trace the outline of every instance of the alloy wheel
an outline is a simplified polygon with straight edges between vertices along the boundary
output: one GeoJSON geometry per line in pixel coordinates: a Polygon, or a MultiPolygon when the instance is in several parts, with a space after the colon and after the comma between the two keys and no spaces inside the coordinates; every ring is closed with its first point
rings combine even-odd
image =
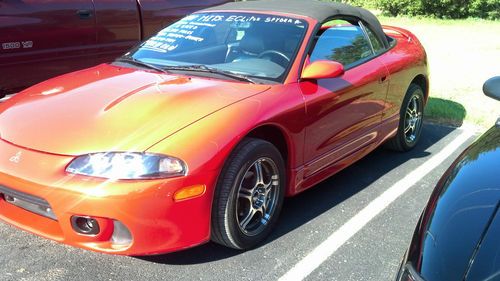
{"type": "Polygon", "coordinates": [[[404,124],[405,124],[404,131],[405,140],[407,143],[411,143],[415,142],[418,136],[422,122],[422,118],[423,110],[421,104],[420,97],[417,95],[413,95],[409,101],[407,105],[404,124]]]}
{"type": "Polygon", "coordinates": [[[239,228],[245,235],[252,236],[258,235],[265,229],[267,224],[270,220],[275,211],[278,199],[280,184],[278,168],[275,162],[269,158],[259,158],[247,169],[239,185],[236,207],[236,217],[239,228]]]}

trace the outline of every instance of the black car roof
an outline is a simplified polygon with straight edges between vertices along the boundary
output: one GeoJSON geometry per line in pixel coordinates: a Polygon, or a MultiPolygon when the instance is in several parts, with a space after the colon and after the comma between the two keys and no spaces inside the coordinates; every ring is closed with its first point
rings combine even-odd
{"type": "Polygon", "coordinates": [[[360,7],[356,7],[341,3],[333,2],[323,2],[312,0],[263,0],[260,1],[231,2],[221,5],[205,9],[202,11],[227,10],[242,10],[264,11],[285,13],[309,17],[315,19],[320,23],[322,23],[333,17],[355,17],[361,19],[377,36],[387,48],[388,44],[387,38],[377,18],[369,11],[360,7]]]}

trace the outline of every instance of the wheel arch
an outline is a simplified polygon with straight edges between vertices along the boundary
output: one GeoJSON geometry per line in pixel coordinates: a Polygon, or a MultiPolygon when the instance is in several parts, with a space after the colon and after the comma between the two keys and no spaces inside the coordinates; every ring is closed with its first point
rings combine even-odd
{"type": "Polygon", "coordinates": [[[423,89],[424,93],[424,98],[425,104],[427,103],[429,96],[429,82],[427,77],[423,74],[418,74],[411,82],[411,84],[415,84],[419,86],[423,89]]]}
{"type": "Polygon", "coordinates": [[[267,141],[274,145],[279,151],[286,165],[287,172],[290,168],[290,157],[291,152],[290,148],[289,139],[287,135],[283,129],[276,125],[268,124],[264,124],[266,125],[261,125],[253,129],[246,134],[244,138],[248,137],[255,138],[267,141]]]}
{"type": "MultiPolygon", "coordinates": [[[[283,159],[285,166],[284,176],[285,187],[280,191],[281,195],[277,201],[277,212],[271,220],[271,225],[275,225],[283,200],[283,196],[286,196],[289,179],[289,148],[286,130],[277,125],[271,124],[263,124],[249,130],[246,134],[242,134],[237,138],[233,139],[230,152],[224,161],[224,166],[218,178],[217,182],[216,191],[212,200],[211,208],[210,239],[215,242],[236,249],[249,249],[255,246],[251,240],[245,239],[231,230],[234,225],[234,221],[229,218],[228,211],[235,210],[232,208],[238,208],[237,205],[231,204],[231,191],[227,190],[234,190],[234,185],[228,185],[228,179],[227,175],[229,175],[229,181],[234,183],[234,179],[240,174],[240,164],[248,163],[237,154],[235,154],[239,147],[244,148],[245,157],[252,154],[254,151],[248,149],[246,145],[256,141],[261,144],[264,141],[274,145],[283,159]],[[231,165],[235,159],[239,164],[235,165],[231,165]],[[229,174],[224,174],[225,170],[229,174]]],[[[271,228],[261,233],[269,232],[271,228]]],[[[277,155],[273,149],[273,155],[277,155]]],[[[240,191],[236,190],[236,195],[240,191]]],[[[236,233],[242,233],[241,230],[236,233]]]]}

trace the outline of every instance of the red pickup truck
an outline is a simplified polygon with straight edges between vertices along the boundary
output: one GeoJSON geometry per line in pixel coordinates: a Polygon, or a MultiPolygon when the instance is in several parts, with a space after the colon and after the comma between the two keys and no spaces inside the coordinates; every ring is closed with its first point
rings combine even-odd
{"type": "Polygon", "coordinates": [[[14,92],[51,77],[111,60],[122,54],[134,45],[154,34],[166,25],[190,13],[203,8],[228,2],[228,0],[207,0],[203,1],[185,0],[0,0],[0,96],[14,92]]]}

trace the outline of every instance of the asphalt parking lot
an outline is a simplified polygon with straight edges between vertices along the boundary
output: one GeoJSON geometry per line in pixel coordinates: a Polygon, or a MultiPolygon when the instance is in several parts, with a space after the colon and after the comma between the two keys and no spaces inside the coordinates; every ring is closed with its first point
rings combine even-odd
{"type": "Polygon", "coordinates": [[[464,148],[476,138],[472,133],[459,129],[425,124],[421,143],[412,151],[404,154],[378,149],[364,159],[303,194],[286,200],[279,224],[265,244],[251,251],[245,252],[234,251],[212,243],[181,252],[142,258],[105,255],[73,248],[49,241],[0,223],[0,280],[293,280],[393,280],[401,258],[410,240],[416,222],[435,184],[445,170],[464,148]],[[367,212],[366,207],[377,200],[392,197],[391,201],[384,201],[385,205],[376,204],[380,213],[372,213],[373,218],[356,220],[360,213],[367,212]],[[337,234],[346,240],[334,248],[325,241],[337,234]],[[411,178],[415,171],[425,170],[423,177],[411,178]],[[360,230],[347,234],[350,230],[351,223],[356,224],[360,230]],[[393,195],[393,187],[400,187],[401,196],[393,195]],[[319,255],[311,255],[319,250],[319,255]]]}

